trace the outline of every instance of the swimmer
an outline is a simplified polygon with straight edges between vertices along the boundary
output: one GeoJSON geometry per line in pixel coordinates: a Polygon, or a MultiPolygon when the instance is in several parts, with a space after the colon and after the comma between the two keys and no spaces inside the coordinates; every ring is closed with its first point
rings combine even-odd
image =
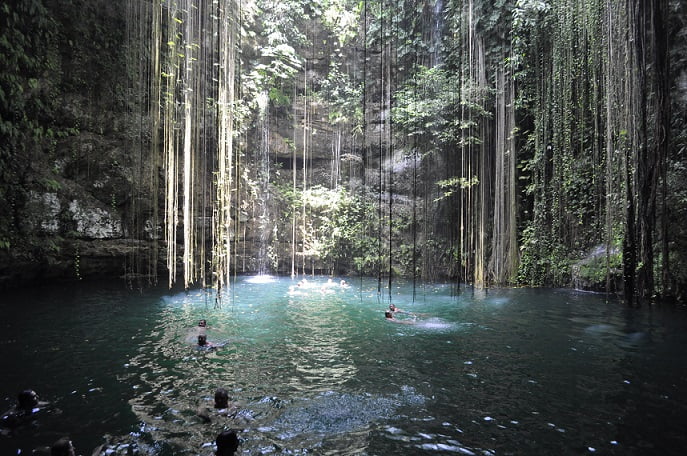
{"type": "Polygon", "coordinates": [[[397,308],[394,304],[389,304],[389,309],[391,312],[406,313],[408,312],[406,312],[401,309],[397,308]]]}
{"type": "Polygon", "coordinates": [[[413,316],[413,320],[401,320],[394,318],[394,315],[392,311],[388,310],[389,311],[385,311],[385,316],[386,320],[394,323],[411,325],[415,324],[415,316],[413,316]]]}
{"type": "Polygon", "coordinates": [[[51,448],[50,452],[51,456],[75,456],[75,450],[73,445],[71,441],[68,437],[63,437],[54,443],[51,448]]]}
{"type": "Polygon", "coordinates": [[[228,344],[228,340],[217,342],[208,341],[207,336],[203,335],[198,336],[198,341],[197,348],[203,350],[212,350],[223,347],[228,344]]]}
{"type": "Polygon", "coordinates": [[[214,407],[217,409],[225,409],[229,407],[229,396],[227,390],[223,388],[219,388],[215,391],[214,400],[214,407]]]}
{"type": "MultiPolygon", "coordinates": [[[[214,408],[218,410],[219,415],[229,416],[228,410],[229,408],[229,396],[227,390],[223,388],[219,388],[215,391],[214,398],[214,408]]],[[[208,408],[204,406],[200,406],[196,411],[196,416],[198,416],[204,423],[208,423],[212,422],[211,413],[212,413],[208,408]]]]}
{"type": "Polygon", "coordinates": [[[37,394],[34,390],[28,389],[24,390],[18,394],[18,408],[26,412],[33,412],[35,408],[39,406],[39,398],[37,394]]]}
{"type": "Polygon", "coordinates": [[[48,404],[39,402],[39,397],[35,391],[30,389],[26,389],[17,394],[17,403],[14,407],[2,414],[0,421],[0,427],[7,429],[14,429],[31,420],[36,413],[40,410],[39,405],[43,405],[48,404]]]}
{"type": "Polygon", "coordinates": [[[225,430],[218,435],[216,439],[217,450],[215,454],[217,456],[230,456],[234,455],[240,443],[237,435],[235,431],[231,430],[225,430]]]}
{"type": "MultiPolygon", "coordinates": [[[[237,404],[229,401],[229,395],[227,390],[223,388],[219,388],[215,391],[214,398],[214,407],[215,411],[214,414],[221,416],[232,418],[236,418],[239,411],[237,404]]],[[[207,422],[211,422],[210,416],[212,412],[206,408],[202,408],[196,413],[200,418],[207,422]]]]}
{"type": "Polygon", "coordinates": [[[198,324],[197,331],[197,339],[199,347],[208,347],[208,348],[213,346],[213,344],[207,341],[207,322],[205,319],[201,319],[198,324]]]}
{"type": "Polygon", "coordinates": [[[207,323],[205,319],[201,319],[198,324],[197,333],[198,331],[198,336],[205,335],[206,335],[207,327],[207,323]]]}
{"type": "Polygon", "coordinates": [[[406,311],[403,310],[398,308],[393,304],[389,304],[389,310],[394,313],[405,314],[411,315],[414,318],[420,316],[424,317],[427,314],[423,314],[406,311]]]}

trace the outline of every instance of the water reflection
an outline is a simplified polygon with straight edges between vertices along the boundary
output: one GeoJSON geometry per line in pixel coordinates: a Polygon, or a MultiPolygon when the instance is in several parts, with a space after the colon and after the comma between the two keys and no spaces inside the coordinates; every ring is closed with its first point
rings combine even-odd
{"type": "Polygon", "coordinates": [[[400,308],[420,315],[416,325],[390,325],[383,316],[389,297],[379,297],[376,280],[355,280],[348,288],[338,286],[338,280],[314,279],[304,288],[288,278],[239,278],[219,303],[212,289],[139,296],[110,289],[70,289],[5,297],[0,335],[4,411],[18,390],[31,386],[54,406],[38,419],[38,427],[0,439],[0,454],[27,454],[38,445],[48,445],[60,434],[70,434],[83,455],[104,442],[103,454],[210,455],[214,436],[226,427],[239,429],[246,454],[539,454],[616,454],[681,454],[684,441],[682,425],[687,419],[687,325],[684,314],[665,308],[629,309],[598,296],[559,290],[463,290],[457,295],[451,286],[424,286],[413,295],[413,288],[395,284],[391,300],[400,308]],[[208,339],[228,343],[217,350],[198,350],[191,335],[200,318],[208,319],[208,339]],[[228,390],[237,413],[222,413],[213,409],[213,393],[219,386],[228,390]]]}
{"type": "MultiPolygon", "coordinates": [[[[344,396],[334,404],[329,395],[356,376],[357,368],[350,352],[355,329],[346,312],[347,302],[339,293],[346,290],[326,283],[303,287],[297,296],[282,286],[275,286],[270,292],[252,287],[266,281],[245,280],[248,286],[236,290],[230,305],[214,306],[215,297],[208,291],[183,293],[165,298],[161,321],[144,336],[137,355],[128,364],[132,370],[139,370],[136,397],[131,400],[132,408],[144,424],[145,432],[155,439],[164,436],[168,444],[182,447],[192,442],[196,447],[209,437],[208,427],[194,413],[211,391],[218,386],[226,387],[243,409],[241,416],[211,421],[211,428],[220,429],[226,426],[260,426],[278,440],[285,438],[285,427],[278,422],[292,424],[312,394],[325,394],[326,402],[314,401],[320,404],[323,418],[325,408],[356,403],[344,396]],[[191,324],[201,317],[208,320],[208,337],[230,341],[226,346],[210,351],[197,351],[193,345],[191,324]]],[[[368,419],[359,411],[371,408],[359,406],[351,411],[351,419],[368,419]]],[[[314,441],[299,444],[311,445],[314,441]]]]}
{"type": "MultiPolygon", "coordinates": [[[[628,388],[634,382],[621,363],[633,349],[648,340],[647,333],[613,310],[589,309],[580,315],[576,296],[569,303],[551,305],[550,295],[534,296],[534,304],[523,307],[516,295],[478,294],[459,300],[436,293],[430,307],[397,299],[407,308],[429,314],[411,328],[388,328],[377,322],[375,305],[363,300],[363,313],[348,297],[316,284],[301,289],[260,296],[260,302],[239,290],[231,307],[214,313],[206,304],[201,313],[210,313],[219,334],[234,329],[245,338],[223,351],[183,356],[184,347],[175,343],[185,324],[198,317],[201,301],[181,300],[183,312],[172,312],[165,325],[150,333],[151,343],[160,345],[152,359],[167,358],[169,365],[153,368],[148,363],[141,379],[153,387],[155,405],[148,401],[149,412],[139,414],[148,434],[164,436],[166,441],[200,448],[211,435],[192,413],[199,397],[214,387],[207,379],[211,373],[215,381],[234,386],[234,392],[249,412],[251,420],[244,423],[222,422],[221,426],[241,426],[251,430],[245,447],[269,452],[286,446],[293,452],[323,451],[345,447],[343,440],[367,432],[384,437],[384,454],[397,443],[403,451],[454,452],[465,454],[493,454],[521,446],[529,451],[566,446],[583,449],[623,446],[616,439],[600,442],[596,432],[585,432],[589,425],[607,435],[618,435],[617,419],[626,415],[628,388]],[[411,383],[432,394],[403,394],[411,383]],[[494,435],[494,443],[486,444],[484,435],[494,435]],[[579,419],[593,410],[583,425],[579,419]],[[174,366],[179,357],[187,362],[174,366]],[[602,408],[594,408],[593,404],[607,404],[602,408]],[[401,410],[409,410],[405,419],[401,410]],[[397,426],[382,425],[393,421],[397,426]],[[429,406],[433,412],[422,413],[429,406]]],[[[352,445],[362,451],[377,444],[361,437],[352,445]]],[[[553,299],[567,299],[566,293],[556,292],[553,299]]]]}
{"type": "Polygon", "coordinates": [[[296,391],[314,389],[319,392],[324,388],[335,388],[355,376],[357,370],[348,351],[351,344],[349,323],[345,314],[345,303],[336,297],[327,295],[297,299],[291,298],[288,303],[284,322],[289,325],[293,335],[284,346],[284,355],[291,360],[295,368],[294,373],[298,374],[289,380],[296,391]]]}

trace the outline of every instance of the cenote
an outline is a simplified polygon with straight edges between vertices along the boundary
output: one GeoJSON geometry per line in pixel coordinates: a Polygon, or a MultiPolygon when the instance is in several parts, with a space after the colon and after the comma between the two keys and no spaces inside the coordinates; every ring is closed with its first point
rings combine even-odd
{"type": "Polygon", "coordinates": [[[684,313],[672,307],[630,308],[603,295],[551,289],[459,289],[445,285],[398,284],[379,293],[376,279],[350,279],[347,288],[324,277],[308,278],[307,286],[297,287],[295,279],[266,277],[238,277],[219,305],[212,290],[173,291],[158,289],[132,292],[117,284],[69,285],[12,292],[2,300],[2,410],[12,407],[18,390],[33,388],[47,404],[36,414],[36,422],[0,439],[0,454],[27,454],[68,434],[81,455],[103,445],[100,454],[212,454],[214,437],[225,427],[240,431],[242,454],[676,454],[684,448],[683,425],[687,420],[687,323],[684,313]],[[213,409],[213,394],[219,386],[227,389],[238,411],[234,417],[219,416],[213,409]],[[227,344],[209,352],[194,346],[194,327],[200,318],[208,321],[208,339],[227,344]],[[383,317],[390,300],[398,307],[418,315],[414,325],[394,324],[383,317]],[[198,408],[210,408],[208,424],[196,415],[198,408]]]}

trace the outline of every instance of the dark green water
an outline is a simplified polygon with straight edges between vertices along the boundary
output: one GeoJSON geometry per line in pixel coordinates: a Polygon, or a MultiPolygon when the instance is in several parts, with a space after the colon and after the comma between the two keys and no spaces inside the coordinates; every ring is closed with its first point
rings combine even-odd
{"type": "Polygon", "coordinates": [[[377,280],[352,280],[348,289],[335,285],[322,290],[327,278],[310,279],[314,286],[290,293],[295,281],[283,278],[264,283],[240,277],[220,307],[211,291],[171,292],[167,290],[129,292],[119,285],[92,285],[39,288],[4,295],[1,305],[0,387],[2,411],[11,408],[18,390],[33,387],[48,404],[36,416],[36,421],[12,434],[0,436],[0,455],[31,454],[31,450],[70,435],[79,453],[86,455],[103,443],[103,454],[210,455],[215,435],[227,426],[241,431],[243,454],[497,454],[615,454],[620,455],[683,454],[687,416],[687,322],[684,312],[670,307],[631,309],[597,295],[557,290],[508,289],[474,293],[468,289],[453,297],[449,286],[418,286],[415,302],[411,286],[394,286],[391,301],[400,308],[420,314],[414,326],[386,322],[382,314],[388,303],[388,292],[377,293],[377,280]],[[240,411],[235,419],[212,413],[209,425],[195,416],[198,406],[211,408],[215,388],[225,387],[240,411]],[[198,351],[193,345],[194,326],[200,318],[208,319],[208,339],[228,344],[214,351],[198,351]]]}

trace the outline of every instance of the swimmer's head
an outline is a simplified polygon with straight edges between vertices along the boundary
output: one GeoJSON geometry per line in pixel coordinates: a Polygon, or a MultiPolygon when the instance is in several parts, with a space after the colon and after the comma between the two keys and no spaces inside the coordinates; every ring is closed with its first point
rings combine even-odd
{"type": "Polygon", "coordinates": [[[215,393],[214,398],[215,403],[213,407],[220,409],[228,408],[228,400],[229,398],[227,390],[223,388],[218,388],[215,393]]]}
{"type": "Polygon", "coordinates": [[[198,326],[202,327],[206,327],[207,325],[206,321],[207,320],[203,319],[199,321],[198,326]]]}
{"type": "Polygon", "coordinates": [[[385,311],[385,317],[388,319],[393,319],[393,313],[390,311],[385,311]]]}
{"type": "Polygon", "coordinates": [[[203,346],[207,345],[207,336],[205,335],[199,335],[198,338],[198,344],[199,346],[203,346]]]}
{"type": "Polygon", "coordinates": [[[217,450],[217,456],[233,455],[238,448],[239,444],[239,440],[237,435],[235,431],[231,430],[225,430],[217,436],[216,440],[217,450]]]}
{"type": "Polygon", "coordinates": [[[65,436],[54,443],[51,448],[51,453],[50,451],[51,456],[75,456],[75,450],[70,439],[65,436]]]}
{"type": "Polygon", "coordinates": [[[18,407],[24,410],[30,411],[38,405],[39,401],[38,396],[36,392],[30,389],[22,390],[18,395],[18,407]]]}
{"type": "Polygon", "coordinates": [[[396,306],[394,304],[390,304],[389,307],[390,310],[392,311],[396,311],[396,306]]]}

